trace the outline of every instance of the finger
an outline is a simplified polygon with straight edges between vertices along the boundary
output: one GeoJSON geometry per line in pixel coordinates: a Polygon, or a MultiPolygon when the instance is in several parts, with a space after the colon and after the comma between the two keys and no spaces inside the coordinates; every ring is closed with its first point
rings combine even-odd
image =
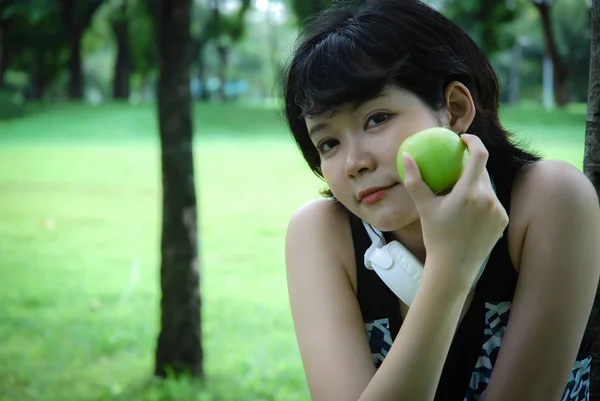
{"type": "Polygon", "coordinates": [[[404,152],[402,155],[402,161],[405,172],[405,176],[403,184],[409,194],[417,207],[424,202],[436,196],[422,179],[418,166],[412,157],[408,153],[404,152]]]}
{"type": "Polygon", "coordinates": [[[484,168],[483,174],[482,175],[483,181],[486,187],[488,187],[493,191],[495,192],[492,184],[491,177],[488,172],[487,169],[484,168]]]}
{"type": "Polygon", "coordinates": [[[462,175],[457,184],[458,187],[460,185],[470,187],[476,185],[482,177],[487,171],[485,168],[488,160],[489,154],[487,150],[481,141],[477,136],[469,134],[462,134],[461,138],[467,147],[469,152],[468,160],[462,175]]]}
{"type": "Polygon", "coordinates": [[[481,174],[478,182],[482,189],[490,190],[490,191],[494,192],[494,188],[492,184],[491,177],[487,168],[484,168],[481,174]]]}

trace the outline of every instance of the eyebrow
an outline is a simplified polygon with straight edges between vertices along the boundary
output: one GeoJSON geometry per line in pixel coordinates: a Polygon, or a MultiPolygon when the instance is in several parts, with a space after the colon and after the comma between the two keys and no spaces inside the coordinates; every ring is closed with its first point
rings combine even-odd
{"type": "Polygon", "coordinates": [[[317,124],[309,130],[309,136],[311,136],[311,137],[315,135],[320,131],[328,127],[329,125],[328,123],[322,122],[324,123],[319,123],[317,124]]]}
{"type": "MultiPolygon", "coordinates": [[[[354,101],[350,109],[353,114],[355,111],[366,103],[373,101],[386,95],[382,91],[377,94],[373,96],[366,99],[354,101]]],[[[311,137],[315,135],[320,131],[329,127],[329,123],[324,122],[314,125],[309,131],[309,136],[311,137]]]]}

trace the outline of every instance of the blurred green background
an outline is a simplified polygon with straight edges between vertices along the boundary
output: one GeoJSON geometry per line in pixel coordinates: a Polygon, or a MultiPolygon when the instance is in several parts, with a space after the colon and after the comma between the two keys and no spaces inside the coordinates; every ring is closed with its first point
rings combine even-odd
{"type": "MultiPolygon", "coordinates": [[[[288,219],[301,204],[316,196],[323,185],[308,169],[281,120],[273,88],[277,72],[287,55],[303,19],[315,11],[315,2],[284,0],[196,0],[191,10],[195,50],[190,87],[193,96],[194,146],[199,217],[202,303],[206,380],[200,384],[186,377],[159,381],[151,379],[159,322],[159,278],[161,210],[160,153],[155,96],[157,61],[150,0],[0,0],[0,401],[35,400],[309,400],[287,301],[284,260],[284,237],[288,219]]],[[[583,159],[589,62],[590,10],[585,0],[555,0],[543,7],[527,0],[489,2],[448,0],[431,2],[471,33],[493,62],[503,84],[502,122],[526,144],[550,158],[564,159],[581,169],[583,159]],[[545,45],[541,14],[548,11],[557,52],[553,60],[545,45]]]]}

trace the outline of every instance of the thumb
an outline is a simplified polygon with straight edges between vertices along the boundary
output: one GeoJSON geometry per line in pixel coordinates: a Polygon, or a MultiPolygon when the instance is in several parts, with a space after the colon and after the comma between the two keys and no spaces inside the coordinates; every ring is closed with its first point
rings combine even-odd
{"type": "Polygon", "coordinates": [[[412,157],[408,153],[404,152],[402,155],[402,161],[405,173],[405,175],[403,184],[418,209],[419,205],[428,200],[435,197],[435,195],[425,182],[422,179],[418,166],[412,157]]]}

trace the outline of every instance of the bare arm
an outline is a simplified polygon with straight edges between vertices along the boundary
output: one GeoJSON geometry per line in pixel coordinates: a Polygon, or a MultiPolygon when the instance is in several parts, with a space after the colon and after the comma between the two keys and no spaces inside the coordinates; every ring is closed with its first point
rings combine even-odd
{"type": "MultiPolygon", "coordinates": [[[[457,290],[446,281],[425,275],[410,310],[394,343],[383,364],[376,370],[372,361],[367,341],[365,328],[353,288],[341,262],[344,252],[352,253],[352,248],[343,245],[343,240],[351,241],[347,219],[328,201],[320,201],[307,205],[294,216],[288,229],[286,253],[289,294],[297,338],[311,395],[314,401],[395,400],[433,400],[467,292],[457,290]]],[[[436,261],[432,259],[426,262],[425,271],[431,270],[436,261]]],[[[435,270],[452,270],[450,266],[436,265],[435,270]]]]}
{"type": "Polygon", "coordinates": [[[433,400],[435,395],[444,364],[458,323],[461,311],[467,296],[467,291],[458,291],[446,282],[427,275],[427,269],[453,269],[454,267],[429,259],[425,262],[425,274],[408,313],[390,351],[378,371],[358,400],[389,400],[402,401],[433,400]]]}
{"type": "Polygon", "coordinates": [[[286,263],[289,297],[297,340],[312,400],[317,401],[356,401],[376,371],[372,362],[361,314],[352,286],[344,268],[342,254],[353,249],[346,244],[350,239],[349,227],[344,228],[344,216],[333,203],[322,199],[305,205],[291,219],[286,238],[286,263]]]}
{"type": "Polygon", "coordinates": [[[529,200],[518,207],[529,220],[523,234],[519,279],[503,344],[486,392],[485,401],[509,400],[516,401],[559,401],[566,386],[592,306],[600,273],[600,214],[597,196],[593,187],[584,175],[573,167],[560,162],[545,162],[534,167],[515,192],[524,194],[523,199],[529,200]]]}
{"type": "Polygon", "coordinates": [[[353,255],[347,217],[332,203],[325,201],[313,203],[299,211],[290,222],[286,240],[286,258],[289,293],[294,324],[310,390],[314,401],[374,401],[393,400],[430,401],[434,398],[441,374],[468,291],[482,262],[508,223],[508,218],[493,190],[485,166],[489,155],[478,137],[464,134],[463,138],[470,151],[469,161],[461,177],[448,196],[438,197],[423,183],[415,161],[404,155],[405,173],[404,185],[419,212],[427,256],[421,283],[402,327],[383,363],[378,370],[374,368],[359,307],[347,274],[348,255],[353,255]]]}

